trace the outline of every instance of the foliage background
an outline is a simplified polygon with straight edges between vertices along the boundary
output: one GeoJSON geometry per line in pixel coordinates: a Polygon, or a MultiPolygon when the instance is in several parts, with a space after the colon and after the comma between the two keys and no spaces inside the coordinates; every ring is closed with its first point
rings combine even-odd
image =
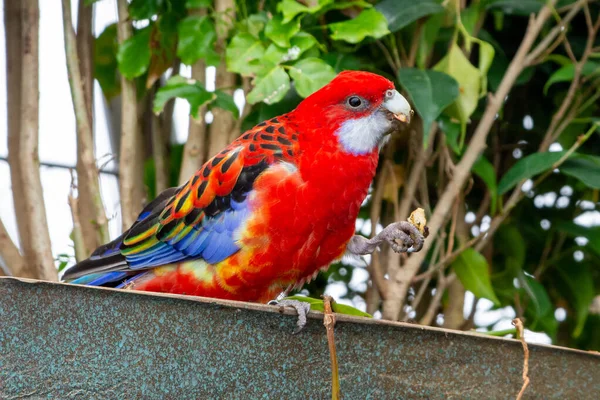
{"type": "MultiPolygon", "coordinates": [[[[77,130],[78,159],[70,203],[73,216],[72,238],[77,259],[85,258],[95,247],[108,239],[107,219],[98,184],[98,168],[102,163],[93,152],[93,79],[97,80],[112,116],[111,144],[118,166],[122,225],[128,226],[144,204],[164,188],[182,183],[209,157],[253,124],[288,111],[344,69],[370,70],[394,80],[415,107],[418,116],[382,152],[377,178],[357,222],[357,231],[367,236],[395,220],[407,219],[409,211],[420,205],[431,218],[432,232],[426,251],[406,259],[385,248],[373,257],[337,263],[302,290],[315,298],[334,285],[342,297],[378,317],[460,329],[492,330],[496,320],[479,327],[474,318],[478,303],[495,310],[509,310],[523,319],[528,330],[546,333],[556,344],[600,351],[600,227],[593,225],[589,216],[600,207],[600,111],[600,70],[599,9],[597,1],[425,0],[342,1],[324,0],[237,1],[229,0],[118,0],[118,23],[93,36],[93,1],[79,1],[76,27],[72,27],[71,2],[63,0],[64,37],[77,130]],[[187,143],[177,145],[173,132],[174,98],[190,102],[190,121],[187,143]],[[216,90],[208,89],[206,67],[216,67],[216,90]],[[358,280],[367,270],[369,280],[358,280]]],[[[36,154],[36,85],[30,85],[37,61],[22,43],[35,42],[36,0],[14,5],[5,0],[5,27],[7,44],[8,116],[8,150],[20,245],[18,249],[0,226],[0,254],[6,274],[51,279],[73,259],[52,260],[43,206],[32,215],[28,204],[40,204],[39,167],[22,154],[36,154]]]]}

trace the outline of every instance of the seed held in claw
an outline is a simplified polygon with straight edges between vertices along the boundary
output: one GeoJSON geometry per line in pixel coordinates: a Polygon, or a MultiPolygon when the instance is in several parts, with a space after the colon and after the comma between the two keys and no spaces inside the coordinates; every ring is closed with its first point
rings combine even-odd
{"type": "Polygon", "coordinates": [[[428,237],[428,229],[426,225],[427,221],[425,215],[424,209],[418,208],[413,211],[408,219],[409,224],[410,223],[418,229],[420,233],[424,235],[424,237],[428,237]]]}

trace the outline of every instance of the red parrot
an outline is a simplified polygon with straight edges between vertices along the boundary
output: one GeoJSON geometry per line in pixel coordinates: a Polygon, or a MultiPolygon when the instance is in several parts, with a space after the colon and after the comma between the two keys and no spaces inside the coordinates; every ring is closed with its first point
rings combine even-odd
{"type": "Polygon", "coordinates": [[[300,103],[295,110],[259,124],[243,134],[202,166],[184,185],[166,190],[144,208],[135,223],[118,238],[94,251],[91,257],[66,270],[63,279],[82,284],[260,302],[268,302],[282,292],[307,281],[347,253],[368,254],[384,241],[389,242],[396,251],[419,251],[424,239],[417,229],[407,222],[392,224],[372,239],[354,235],[357,215],[376,171],[379,151],[397,120],[407,122],[412,113],[409,103],[396,91],[392,82],[376,74],[357,71],[345,71],[300,103]]]}

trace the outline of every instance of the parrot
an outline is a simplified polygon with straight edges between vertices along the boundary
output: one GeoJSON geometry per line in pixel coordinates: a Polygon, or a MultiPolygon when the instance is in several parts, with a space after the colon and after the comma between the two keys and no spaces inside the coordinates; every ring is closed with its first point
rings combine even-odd
{"type": "MultiPolygon", "coordinates": [[[[358,256],[373,253],[382,243],[389,243],[395,252],[420,251],[424,238],[417,228],[406,221],[393,223],[371,238],[355,235],[355,221],[376,172],[380,150],[400,123],[408,123],[413,113],[409,103],[384,76],[362,71],[342,71],[326,85],[307,97],[292,111],[260,123],[240,136],[209,160],[183,185],[165,190],[143,208],[135,222],[116,239],[96,249],[89,258],[74,265],[61,278],[69,283],[264,303],[283,298],[292,290],[315,278],[318,273],[347,254],[358,256]]],[[[280,304],[295,307],[299,315],[308,313],[307,305],[290,300],[280,304]]]]}

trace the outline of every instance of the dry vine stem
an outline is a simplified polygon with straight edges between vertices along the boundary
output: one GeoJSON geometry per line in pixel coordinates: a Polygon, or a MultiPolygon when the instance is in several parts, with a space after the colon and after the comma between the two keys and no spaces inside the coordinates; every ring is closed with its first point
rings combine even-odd
{"type": "Polygon", "coordinates": [[[522,374],[523,378],[523,384],[518,394],[516,399],[519,400],[521,399],[526,389],[530,382],[528,375],[528,370],[529,352],[527,344],[524,338],[523,329],[524,331],[523,323],[519,318],[515,318],[512,323],[516,328],[518,337],[522,344],[524,353],[523,372],[522,374]]]}
{"type": "Polygon", "coordinates": [[[334,300],[331,296],[325,295],[324,297],[324,325],[326,329],[328,344],[330,355],[332,379],[332,400],[340,400],[340,395],[339,372],[334,338],[335,314],[333,313],[331,305],[334,300]]]}

